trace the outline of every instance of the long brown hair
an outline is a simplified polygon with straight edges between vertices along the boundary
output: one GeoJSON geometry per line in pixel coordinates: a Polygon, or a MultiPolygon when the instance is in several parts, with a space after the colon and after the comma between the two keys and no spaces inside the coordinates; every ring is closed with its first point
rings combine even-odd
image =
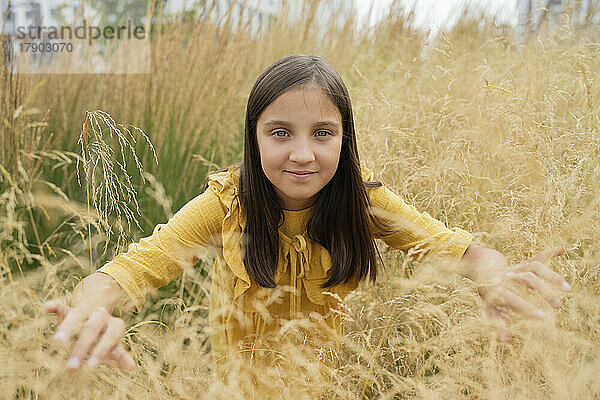
{"type": "Polygon", "coordinates": [[[375,282],[377,274],[376,254],[381,259],[370,228],[369,222],[378,223],[369,211],[370,205],[366,187],[381,186],[380,182],[363,182],[360,166],[350,98],[343,80],[334,68],[320,56],[295,54],[277,60],[261,73],[250,92],[246,111],[243,161],[240,168],[239,191],[240,203],[247,220],[242,237],[244,251],[243,260],[248,274],[259,286],[273,288],[277,286],[274,278],[278,261],[279,227],[284,215],[274,188],[262,169],[256,131],[257,121],[264,110],[283,93],[296,88],[311,86],[319,87],[338,108],[342,116],[343,136],[339,162],[335,175],[322,189],[312,209],[307,225],[308,237],[329,251],[333,266],[328,273],[328,280],[320,287],[325,288],[335,285],[361,281],[369,274],[371,280],[375,282]]]}

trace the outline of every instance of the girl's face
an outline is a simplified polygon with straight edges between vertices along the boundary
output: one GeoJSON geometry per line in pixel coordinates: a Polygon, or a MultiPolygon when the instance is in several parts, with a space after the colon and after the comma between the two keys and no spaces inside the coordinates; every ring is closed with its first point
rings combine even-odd
{"type": "Polygon", "coordinates": [[[336,172],[340,155],[343,134],[341,114],[335,104],[318,88],[309,87],[289,90],[280,96],[263,111],[257,122],[257,139],[263,171],[274,187],[284,209],[297,210],[309,207],[314,203],[320,190],[329,182],[336,172]]]}

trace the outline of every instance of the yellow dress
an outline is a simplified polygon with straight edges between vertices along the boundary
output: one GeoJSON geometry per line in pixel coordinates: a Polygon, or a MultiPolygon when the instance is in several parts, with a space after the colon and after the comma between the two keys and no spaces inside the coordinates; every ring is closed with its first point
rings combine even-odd
{"type": "MultiPolygon", "coordinates": [[[[239,169],[232,167],[228,170],[210,175],[207,190],[187,203],[165,224],[157,224],[151,236],[129,245],[127,252],[118,255],[98,270],[113,277],[130,296],[138,312],[145,301],[145,290],[162,286],[177,278],[184,268],[194,266],[200,255],[210,247],[216,248],[218,253],[214,263],[210,301],[210,335],[213,360],[220,361],[236,352],[258,363],[262,360],[273,362],[284,335],[293,336],[318,347],[331,339],[336,347],[335,336],[344,334],[344,326],[338,311],[339,303],[357,285],[341,285],[323,290],[318,286],[326,281],[326,273],[332,267],[329,252],[306,236],[306,225],[311,209],[295,211],[284,210],[285,222],[279,229],[280,240],[278,265],[275,278],[279,288],[271,289],[261,288],[251,281],[242,262],[240,236],[246,222],[237,196],[239,169]],[[313,328],[302,329],[290,322],[304,319],[314,323],[313,328]]],[[[372,234],[392,247],[406,251],[417,246],[425,251],[445,252],[458,262],[473,238],[472,234],[459,228],[449,228],[426,213],[420,213],[386,187],[367,188],[373,213],[392,222],[397,232],[387,235],[373,227],[372,234]]],[[[364,181],[372,180],[373,174],[363,165],[362,172],[364,181]]]]}

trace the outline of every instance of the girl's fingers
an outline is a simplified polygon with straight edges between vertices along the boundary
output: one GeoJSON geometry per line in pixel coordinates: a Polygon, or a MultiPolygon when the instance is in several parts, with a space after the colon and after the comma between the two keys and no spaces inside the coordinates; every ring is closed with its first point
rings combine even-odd
{"type": "Polygon", "coordinates": [[[533,272],[539,277],[555,285],[565,292],[571,291],[570,285],[557,273],[549,268],[541,262],[534,260],[522,264],[515,268],[515,270],[523,272],[533,272]]]}
{"type": "Polygon", "coordinates": [[[73,338],[77,335],[80,326],[87,317],[87,314],[78,309],[69,307],[68,311],[62,322],[60,323],[54,336],[54,339],[62,343],[67,343],[73,338]]]}
{"type": "Polygon", "coordinates": [[[540,294],[549,304],[555,308],[559,308],[562,304],[559,297],[556,296],[553,289],[546,284],[540,277],[533,272],[529,271],[530,272],[519,272],[515,274],[513,279],[529,288],[534,290],[540,293],[540,294]]]}
{"type": "Polygon", "coordinates": [[[53,301],[48,301],[43,304],[44,307],[47,312],[56,314],[59,320],[59,323],[62,322],[71,309],[66,303],[60,300],[51,300],[53,301]]]}
{"type": "Polygon", "coordinates": [[[124,320],[112,317],[104,307],[100,307],[88,316],[86,312],[72,308],[61,300],[46,301],[43,305],[47,312],[56,314],[61,322],[54,337],[58,341],[66,343],[73,339],[77,340],[67,364],[67,368],[72,369],[79,368],[92,347],[100,339],[93,349],[88,360],[88,365],[92,367],[106,360],[111,359],[117,362],[118,366],[123,369],[133,369],[136,365],[134,359],[123,347],[120,342],[125,326],[124,320]],[[83,328],[79,328],[83,322],[83,328]]]}
{"type": "Polygon", "coordinates": [[[497,329],[497,331],[501,341],[505,343],[512,343],[513,338],[511,333],[506,328],[506,319],[503,315],[501,311],[495,308],[488,307],[488,315],[493,319],[499,322],[497,329]]]}
{"type": "Polygon", "coordinates": [[[532,304],[526,301],[504,286],[494,286],[490,291],[492,293],[486,295],[486,299],[489,307],[507,307],[517,312],[532,318],[542,319],[545,315],[542,310],[541,310],[532,304]]]}
{"type": "Polygon", "coordinates": [[[127,370],[134,369],[136,365],[135,361],[131,355],[125,350],[121,344],[119,344],[113,348],[110,354],[110,358],[114,360],[118,363],[119,368],[127,370]]]}
{"type": "Polygon", "coordinates": [[[537,307],[530,303],[526,301],[508,289],[505,289],[505,293],[503,297],[503,302],[506,306],[515,311],[523,314],[531,318],[541,319],[545,316],[544,312],[537,307]]]}
{"type": "Polygon", "coordinates": [[[81,331],[77,342],[75,345],[71,356],[67,363],[67,368],[72,369],[76,369],[80,367],[83,359],[85,358],[92,346],[98,339],[101,335],[106,325],[109,315],[108,311],[104,307],[100,307],[94,311],[85,322],[81,331]]]}
{"type": "Polygon", "coordinates": [[[565,248],[561,246],[557,246],[557,247],[543,251],[537,254],[537,255],[530,258],[529,261],[538,261],[542,263],[546,263],[548,261],[552,258],[559,256],[561,256],[566,250],[565,248]]]}
{"type": "MultiPolygon", "coordinates": [[[[562,255],[565,251],[565,247],[556,247],[540,253],[526,261],[515,266],[506,276],[505,284],[519,283],[539,292],[551,305],[557,308],[561,306],[560,300],[555,294],[553,290],[545,281],[556,285],[566,292],[570,290],[568,283],[558,274],[543,264],[552,258],[562,255]]],[[[505,319],[501,308],[507,308],[531,318],[542,319],[546,315],[539,308],[517,295],[506,286],[493,283],[479,286],[479,292],[486,305],[490,318],[500,321],[498,331],[501,341],[508,343],[512,342],[512,335],[505,327],[505,319]]]]}
{"type": "Polygon", "coordinates": [[[110,355],[111,350],[116,346],[120,344],[120,340],[125,329],[125,324],[123,320],[119,318],[111,317],[110,318],[103,335],[98,343],[92,351],[87,363],[89,367],[93,367],[99,363],[107,359],[110,355]]]}
{"type": "Polygon", "coordinates": [[[512,343],[513,339],[512,333],[503,327],[499,326],[497,331],[501,341],[504,343],[512,343]]]}

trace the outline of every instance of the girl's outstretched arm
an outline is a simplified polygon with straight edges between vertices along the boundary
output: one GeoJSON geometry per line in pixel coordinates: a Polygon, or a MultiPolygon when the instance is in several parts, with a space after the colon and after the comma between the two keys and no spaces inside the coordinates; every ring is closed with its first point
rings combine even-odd
{"type": "MultiPolygon", "coordinates": [[[[374,227],[374,237],[384,240],[391,247],[406,251],[416,251],[426,255],[432,254],[452,257],[457,266],[456,272],[474,281],[478,286],[478,290],[489,316],[502,322],[506,321],[503,310],[510,309],[534,318],[543,318],[543,312],[533,304],[523,299],[511,289],[530,288],[538,292],[553,306],[557,308],[561,306],[561,302],[553,286],[557,287],[565,293],[571,289],[564,279],[545,265],[547,261],[564,253],[564,248],[560,247],[545,251],[518,264],[509,266],[504,256],[495,250],[478,246],[473,243],[474,235],[457,227],[449,228],[425,212],[420,212],[413,206],[406,203],[401,197],[385,187],[377,187],[369,191],[373,214],[390,227],[396,229],[394,233],[388,234],[374,227]]],[[[502,326],[500,332],[501,339],[508,342],[512,341],[512,335],[502,326]]]]}
{"type": "Polygon", "coordinates": [[[125,327],[124,320],[111,315],[114,307],[123,302],[129,309],[133,305],[136,311],[140,310],[145,299],[145,291],[165,285],[179,276],[185,267],[193,265],[205,248],[220,246],[221,224],[225,214],[218,197],[209,187],[205,192],[193,199],[184,206],[165,224],[157,224],[151,237],[140,239],[139,243],[130,244],[127,252],[118,255],[96,272],[83,279],[74,290],[71,307],[61,300],[50,301],[44,304],[47,311],[56,314],[60,324],[54,339],[73,347],[67,366],[71,370],[82,366],[85,359],[89,356],[87,364],[92,367],[108,360],[115,360],[121,368],[131,368],[135,366],[134,360],[121,344],[121,340],[125,327]]]}
{"type": "Polygon", "coordinates": [[[182,273],[184,268],[193,266],[198,260],[210,247],[220,247],[221,230],[222,222],[225,216],[225,212],[218,197],[211,188],[207,188],[204,192],[184,205],[166,224],[157,224],[151,236],[140,239],[139,243],[129,244],[128,251],[118,255],[97,271],[110,275],[127,292],[133,303],[136,311],[140,310],[145,300],[147,291],[156,289],[167,284],[178,277],[182,273]]]}
{"type": "Polygon", "coordinates": [[[484,303],[487,312],[491,318],[499,320],[501,324],[499,331],[502,342],[512,342],[512,334],[503,326],[506,318],[502,311],[510,309],[532,318],[544,318],[544,313],[539,308],[522,298],[511,289],[525,287],[536,291],[551,305],[557,309],[563,304],[553,286],[564,292],[571,291],[569,284],[557,273],[545,265],[550,259],[562,255],[565,250],[562,246],[544,251],[516,265],[509,266],[504,256],[498,251],[471,244],[465,252],[457,269],[459,274],[472,280],[477,284],[479,293],[484,303]]]}
{"type": "Polygon", "coordinates": [[[473,241],[474,235],[458,227],[449,228],[442,222],[432,217],[429,213],[419,211],[413,206],[405,202],[403,198],[386,187],[377,187],[369,190],[371,205],[371,211],[378,221],[392,230],[386,231],[374,224],[373,229],[374,237],[382,240],[391,247],[407,252],[411,251],[417,259],[432,255],[452,258],[453,263],[458,264],[467,248],[473,241]]]}

